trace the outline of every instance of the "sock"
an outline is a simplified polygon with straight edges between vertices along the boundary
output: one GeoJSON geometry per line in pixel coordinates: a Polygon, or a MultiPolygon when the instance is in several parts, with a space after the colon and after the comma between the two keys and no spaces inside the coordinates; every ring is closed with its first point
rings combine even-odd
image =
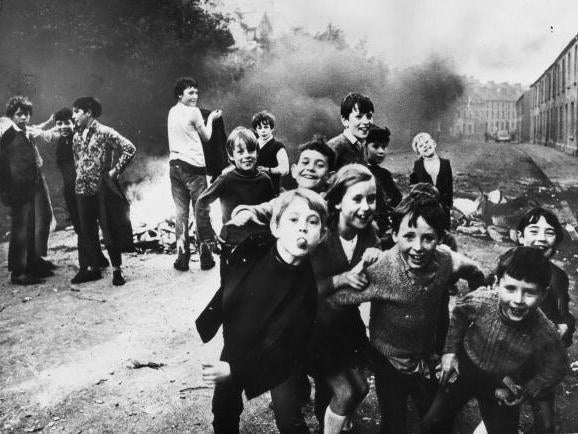
{"type": "Polygon", "coordinates": [[[341,432],[342,428],[347,416],[342,416],[335,413],[331,410],[330,406],[328,406],[325,412],[324,421],[324,434],[338,434],[341,432]]]}

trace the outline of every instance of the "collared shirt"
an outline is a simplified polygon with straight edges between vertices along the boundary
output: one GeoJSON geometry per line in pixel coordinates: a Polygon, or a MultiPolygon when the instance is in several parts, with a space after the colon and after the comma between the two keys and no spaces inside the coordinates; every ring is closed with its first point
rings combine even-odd
{"type": "Polygon", "coordinates": [[[102,175],[110,168],[106,161],[106,156],[115,151],[119,153],[117,161],[114,168],[118,174],[122,173],[134,156],[136,149],[134,145],[127,139],[118,133],[117,131],[94,120],[83,132],[75,132],[73,139],[73,151],[77,175],[75,189],[76,194],[85,195],[96,195],[99,190],[102,175]]]}

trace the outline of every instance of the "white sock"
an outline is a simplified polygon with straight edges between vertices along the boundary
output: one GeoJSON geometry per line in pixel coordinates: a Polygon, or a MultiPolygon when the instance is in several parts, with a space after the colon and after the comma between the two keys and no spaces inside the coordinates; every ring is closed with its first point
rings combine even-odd
{"type": "Polygon", "coordinates": [[[324,420],[324,434],[339,434],[341,431],[347,416],[342,416],[335,413],[331,410],[330,406],[328,406],[325,413],[324,420]]]}

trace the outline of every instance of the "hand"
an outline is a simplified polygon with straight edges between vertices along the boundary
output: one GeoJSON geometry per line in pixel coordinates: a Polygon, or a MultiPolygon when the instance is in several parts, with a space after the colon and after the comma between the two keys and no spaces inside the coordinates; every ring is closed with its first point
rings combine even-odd
{"type": "Polygon", "coordinates": [[[262,166],[258,166],[257,168],[259,171],[270,175],[271,173],[272,175],[271,168],[262,166]]]}
{"type": "Polygon", "coordinates": [[[494,393],[499,405],[514,406],[519,405],[524,399],[524,395],[520,393],[520,396],[517,396],[513,393],[507,388],[497,388],[494,393]]]}
{"type": "Polygon", "coordinates": [[[382,253],[382,251],[376,248],[371,247],[373,248],[367,248],[364,253],[362,257],[362,261],[364,265],[364,268],[369,266],[374,263],[378,261],[382,253]]]}
{"type": "Polygon", "coordinates": [[[455,382],[459,374],[459,363],[456,353],[447,353],[442,356],[441,361],[441,370],[440,385],[446,386],[448,382],[452,383],[455,382]]]}
{"type": "Polygon", "coordinates": [[[221,117],[222,115],[222,110],[218,109],[213,111],[209,114],[208,118],[212,121],[221,117]]]}
{"type": "Polygon", "coordinates": [[[118,178],[119,175],[116,169],[112,168],[108,173],[109,177],[114,180],[118,178]]]}
{"type": "Polygon", "coordinates": [[[369,281],[367,277],[364,272],[357,273],[353,271],[347,271],[334,277],[334,287],[337,288],[346,287],[350,287],[356,290],[361,291],[365,289],[368,285],[369,281]]]}
{"type": "Polygon", "coordinates": [[[252,221],[256,223],[260,223],[256,221],[255,221],[251,212],[246,210],[241,210],[232,217],[229,221],[224,224],[227,225],[231,225],[241,227],[247,224],[252,221]]]}
{"type": "Polygon", "coordinates": [[[568,331],[569,330],[569,326],[566,324],[557,324],[557,328],[558,332],[560,338],[563,338],[568,331]]]}
{"type": "Polygon", "coordinates": [[[213,363],[202,363],[202,377],[203,381],[209,385],[213,386],[217,383],[224,380],[231,375],[231,372],[229,363],[220,361],[213,363]]]}

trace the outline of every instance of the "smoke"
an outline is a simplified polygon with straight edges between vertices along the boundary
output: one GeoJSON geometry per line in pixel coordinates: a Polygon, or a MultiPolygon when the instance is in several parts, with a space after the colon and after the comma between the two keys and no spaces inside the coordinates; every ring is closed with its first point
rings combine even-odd
{"type": "Polygon", "coordinates": [[[270,110],[277,118],[276,135],[292,149],[318,133],[330,137],[337,135],[342,129],[339,109],[342,98],[350,91],[367,94],[375,103],[375,122],[380,125],[387,125],[392,131],[392,147],[407,143],[411,135],[422,130],[435,132],[440,129],[446,130],[453,105],[463,92],[464,85],[460,77],[453,72],[449,61],[433,57],[421,65],[401,70],[392,70],[379,59],[368,57],[360,50],[345,46],[341,42],[298,33],[293,35],[286,35],[270,43],[268,51],[256,56],[252,53],[236,53],[233,61],[227,57],[219,67],[229,69],[231,64],[248,64],[238,80],[230,82],[223,88],[209,92],[207,99],[217,101],[224,110],[224,115],[229,130],[238,125],[249,126],[252,114],[264,109],[270,110]]]}

